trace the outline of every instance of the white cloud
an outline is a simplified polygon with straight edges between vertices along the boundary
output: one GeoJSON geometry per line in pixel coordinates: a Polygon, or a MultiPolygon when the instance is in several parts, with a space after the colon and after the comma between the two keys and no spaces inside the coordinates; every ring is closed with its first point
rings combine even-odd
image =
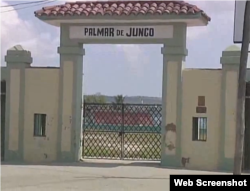
{"type": "MultiPolygon", "coordinates": [[[[42,33],[37,29],[36,24],[28,20],[21,19],[16,11],[11,11],[2,15],[1,20],[2,31],[1,36],[1,58],[3,59],[6,53],[6,50],[17,44],[21,44],[26,50],[31,50],[35,65],[59,65],[59,63],[51,63],[52,59],[58,56],[56,49],[59,44],[59,34],[55,39],[51,31],[59,30],[52,26],[49,32],[43,31],[42,33]]],[[[141,46],[137,45],[117,45],[118,51],[123,51],[127,61],[133,73],[138,74],[143,66],[148,60],[145,57],[147,54],[141,46]],[[145,58],[143,61],[142,58],[145,58]]],[[[214,16],[211,23],[215,22],[213,19],[218,19],[222,20],[226,23],[228,19],[228,14],[232,14],[232,2],[216,2],[200,1],[194,2],[192,1],[191,3],[195,4],[202,9],[209,15],[214,16]]],[[[207,27],[194,27],[188,29],[188,39],[190,40],[199,38],[204,35],[207,35],[211,30],[210,23],[207,27]]],[[[1,1],[1,5],[7,5],[7,3],[1,1]]],[[[8,10],[5,7],[3,11],[8,10]]],[[[9,7],[8,9],[12,9],[14,8],[9,7]]],[[[222,29],[226,31],[228,29],[222,29]]],[[[68,0],[71,1],[76,1],[74,0],[68,0]]]]}
{"type": "Polygon", "coordinates": [[[189,3],[195,5],[201,9],[209,15],[215,13],[219,14],[225,12],[234,10],[234,6],[235,0],[230,0],[232,1],[226,0],[219,0],[221,1],[216,0],[212,1],[206,0],[198,0],[200,1],[194,0],[188,0],[189,3]]]}
{"type": "MultiPolygon", "coordinates": [[[[202,0],[198,1],[192,0],[188,0],[188,2],[195,5],[201,9],[207,14],[211,17],[211,21],[209,22],[208,26],[198,27],[194,27],[188,28],[187,34],[188,39],[191,40],[199,38],[202,36],[206,35],[216,28],[224,26],[224,27],[228,27],[228,23],[232,23],[234,12],[234,1],[214,1],[202,0]]],[[[224,31],[227,31],[227,28],[223,28],[224,31]]]]}
{"type": "MultiPolygon", "coordinates": [[[[55,4],[63,4],[69,2],[76,2],[76,0],[60,0],[55,2],[57,3],[55,4]]],[[[98,1],[96,0],[82,0],[85,1],[98,1]]],[[[106,0],[102,0],[104,1],[106,0]]]]}
{"type": "Polygon", "coordinates": [[[147,55],[143,48],[140,47],[142,46],[136,45],[116,45],[124,54],[126,58],[126,63],[127,61],[130,71],[131,69],[132,74],[139,76],[143,74],[143,68],[148,62],[147,55]]]}
{"type": "MultiPolygon", "coordinates": [[[[52,65],[47,63],[50,58],[57,56],[56,49],[58,45],[58,40],[52,38],[51,33],[47,32],[48,33],[41,33],[32,22],[27,20],[21,19],[16,11],[10,11],[2,14],[1,21],[1,61],[6,54],[6,50],[18,44],[22,45],[24,49],[31,51],[32,55],[35,60],[34,65],[52,65]]],[[[14,9],[12,7],[1,8],[1,11],[6,11],[14,9]]],[[[8,3],[1,1],[1,6],[8,5],[8,3]]]]}
{"type": "Polygon", "coordinates": [[[203,35],[207,34],[208,32],[209,34],[209,30],[207,26],[202,26],[200,27],[191,27],[187,29],[187,36],[188,40],[191,40],[199,38],[203,35]]]}
{"type": "MultiPolygon", "coordinates": [[[[59,45],[59,31],[56,38],[53,38],[51,32],[41,32],[36,28],[35,24],[30,21],[22,19],[18,15],[17,11],[12,11],[4,13],[4,17],[1,17],[1,26],[2,30],[1,37],[1,59],[3,62],[3,59],[6,54],[6,50],[18,44],[22,45],[26,50],[30,50],[32,54],[34,60],[33,65],[39,65],[46,66],[59,65],[59,63],[52,63],[57,56],[58,58],[57,49],[59,45]]],[[[143,56],[144,53],[138,45],[117,45],[118,51],[122,51],[130,68],[132,73],[138,74],[141,70],[142,61],[137,58],[145,56],[143,56]]],[[[13,7],[4,8],[4,11],[11,10],[13,9],[13,7]]],[[[1,6],[9,4],[1,1],[1,6]]],[[[54,28],[55,32],[57,30],[54,28]]]]}

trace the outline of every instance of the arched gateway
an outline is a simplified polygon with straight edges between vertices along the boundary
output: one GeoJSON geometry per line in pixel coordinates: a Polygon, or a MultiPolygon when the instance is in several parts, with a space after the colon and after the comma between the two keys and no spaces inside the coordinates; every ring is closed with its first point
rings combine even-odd
{"type": "Polygon", "coordinates": [[[84,48],[84,44],[163,44],[162,52],[163,56],[163,86],[162,93],[163,105],[162,133],[165,140],[162,141],[162,155],[161,160],[163,165],[176,166],[180,165],[181,155],[181,142],[180,133],[182,125],[181,122],[181,86],[183,62],[187,54],[186,43],[187,27],[198,26],[206,26],[210,19],[202,10],[195,6],[184,2],[174,1],[97,1],[93,2],[72,2],[61,5],[44,8],[35,12],[35,16],[42,21],[54,26],[60,27],[60,47],[57,48],[60,55],[60,67],[61,67],[59,92],[63,96],[59,100],[59,119],[58,136],[59,140],[58,155],[58,160],[79,160],[81,156],[81,110],[80,106],[82,101],[82,79],[84,48]],[[66,119],[72,115],[72,121],[70,131],[64,131],[60,124],[64,124],[66,119]],[[69,91],[68,85],[72,85],[72,89],[69,91]]]}
{"type": "MultiPolygon", "coordinates": [[[[54,68],[39,68],[31,66],[32,61],[31,52],[25,50],[20,46],[15,46],[7,51],[5,59],[7,66],[1,69],[1,81],[6,81],[5,107],[1,108],[6,112],[2,116],[5,120],[1,127],[5,126],[5,137],[0,141],[4,150],[4,160],[9,161],[47,162],[52,161],[78,161],[82,154],[82,138],[81,134],[82,120],[82,78],[84,50],[84,44],[163,44],[161,51],[163,55],[162,104],[161,137],[160,159],[163,166],[182,167],[198,169],[214,170],[218,169],[229,170],[233,169],[235,139],[237,82],[240,59],[240,49],[236,46],[230,46],[224,50],[219,58],[222,68],[216,69],[184,69],[183,62],[187,56],[186,41],[187,27],[198,26],[206,26],[211,19],[204,12],[195,6],[181,1],[98,1],[94,2],[72,2],[56,6],[47,7],[35,12],[35,16],[42,21],[54,26],[60,27],[60,46],[58,50],[60,57],[60,67],[54,68]]],[[[244,168],[249,169],[250,163],[249,147],[245,147],[244,168]]],[[[246,101],[246,115],[249,116],[249,101],[246,101]]],[[[145,118],[150,118],[145,114],[139,114],[145,118]]],[[[246,127],[249,126],[249,120],[246,120],[246,127]]],[[[250,75],[247,75],[247,81],[250,81],[250,75]]],[[[130,113],[123,118],[129,117],[130,113]]],[[[248,130],[246,136],[250,135],[248,130]]]]}

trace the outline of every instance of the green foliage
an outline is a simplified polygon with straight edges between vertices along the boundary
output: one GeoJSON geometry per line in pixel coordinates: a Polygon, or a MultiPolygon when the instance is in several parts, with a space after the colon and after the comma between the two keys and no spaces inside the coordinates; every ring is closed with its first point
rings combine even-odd
{"type": "Polygon", "coordinates": [[[85,102],[88,103],[106,103],[106,99],[105,96],[101,95],[88,95],[84,97],[85,102]]]}
{"type": "Polygon", "coordinates": [[[123,104],[125,100],[125,96],[121,95],[118,95],[114,97],[115,99],[115,104],[123,104]]]}

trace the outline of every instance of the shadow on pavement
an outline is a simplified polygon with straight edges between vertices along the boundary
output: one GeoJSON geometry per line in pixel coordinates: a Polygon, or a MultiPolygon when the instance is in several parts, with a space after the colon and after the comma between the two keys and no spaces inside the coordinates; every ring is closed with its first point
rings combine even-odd
{"type": "MultiPolygon", "coordinates": [[[[141,167],[158,168],[163,169],[182,170],[187,171],[191,170],[205,172],[223,173],[227,173],[231,174],[232,172],[217,170],[219,171],[212,171],[204,170],[190,169],[169,167],[165,167],[160,165],[160,161],[137,161],[121,160],[117,160],[89,159],[85,159],[87,160],[82,160],[78,162],[56,162],[38,163],[34,163],[14,162],[6,162],[2,161],[1,165],[16,165],[25,166],[25,165],[29,166],[33,165],[48,166],[53,166],[64,167],[62,166],[69,167],[77,167],[98,168],[112,168],[129,166],[132,167],[141,167]]],[[[243,174],[250,174],[250,172],[248,171],[244,171],[243,174]]]]}
{"type": "Polygon", "coordinates": [[[94,160],[93,162],[90,160],[81,160],[83,161],[75,162],[57,162],[39,163],[33,163],[15,162],[6,162],[2,161],[1,165],[34,165],[53,166],[70,166],[74,167],[74,166],[79,167],[83,167],[102,168],[113,168],[123,166],[136,166],[160,168],[165,168],[161,166],[160,167],[160,162],[136,162],[112,160],[109,161],[105,160],[94,160]]]}

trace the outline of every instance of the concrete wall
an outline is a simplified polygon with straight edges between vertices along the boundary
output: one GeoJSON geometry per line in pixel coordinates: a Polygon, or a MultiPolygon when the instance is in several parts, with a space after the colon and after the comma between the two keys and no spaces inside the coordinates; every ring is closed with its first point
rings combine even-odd
{"type": "MultiPolygon", "coordinates": [[[[82,82],[82,58],[83,52],[81,47],[64,49],[65,47],[60,49],[61,54],[67,52],[76,51],[75,56],[62,56],[60,68],[39,68],[31,67],[32,58],[30,52],[23,50],[16,50],[16,47],[8,51],[6,58],[7,66],[1,72],[2,76],[1,79],[5,79],[7,84],[6,93],[5,152],[7,161],[45,162],[50,161],[74,161],[78,160],[81,154],[80,150],[81,140],[76,137],[81,137],[81,119],[76,118],[80,113],[81,109],[82,93],[81,94],[82,82]],[[47,114],[46,137],[34,137],[34,113],[47,114]]],[[[162,153],[161,164],[167,166],[180,167],[182,158],[189,158],[189,161],[185,167],[191,169],[214,170],[220,169],[232,171],[235,139],[235,117],[238,73],[240,53],[239,48],[232,46],[223,51],[221,59],[222,69],[182,69],[183,65],[182,60],[172,57],[178,61],[169,61],[165,59],[163,70],[167,74],[163,79],[163,90],[165,87],[165,93],[163,97],[163,116],[165,123],[166,133],[162,132],[165,137],[162,142],[162,153]],[[207,117],[207,141],[192,141],[192,117],[207,117]],[[205,97],[205,102],[206,112],[201,113],[196,110],[199,95],[205,97]],[[170,144],[174,144],[174,149],[170,150],[170,144]],[[170,128],[172,132],[167,131],[169,126],[170,128]]],[[[163,55],[167,56],[170,49],[163,49],[163,55]]],[[[249,80],[249,70],[246,78],[249,80]]]]}
{"type": "Polygon", "coordinates": [[[35,68],[26,68],[25,71],[25,102],[24,127],[24,160],[27,161],[33,162],[52,161],[56,160],[57,148],[57,142],[58,120],[58,99],[59,95],[58,91],[59,81],[59,69],[35,68]],[[46,137],[33,137],[34,129],[34,113],[47,114],[46,125],[46,137]]]}
{"type": "Polygon", "coordinates": [[[182,112],[182,128],[181,137],[182,157],[190,159],[187,168],[197,169],[201,169],[214,170],[218,168],[219,162],[219,152],[220,126],[220,114],[221,82],[221,78],[222,70],[208,70],[190,69],[186,69],[183,73],[183,81],[182,112]],[[192,117],[207,117],[207,141],[192,141],[192,130],[193,126],[192,117]],[[196,113],[196,108],[198,105],[198,96],[205,96],[205,104],[207,109],[207,113],[196,113]]]}
{"type": "MultiPolygon", "coordinates": [[[[181,122],[182,126],[181,137],[181,153],[182,157],[190,159],[186,167],[192,169],[215,170],[219,169],[220,155],[220,150],[219,146],[221,142],[220,138],[222,133],[221,122],[223,113],[221,113],[221,90],[225,89],[225,102],[227,106],[225,113],[225,139],[224,150],[225,158],[233,158],[235,141],[234,137],[235,127],[235,114],[231,111],[235,110],[237,83],[237,70],[230,70],[225,73],[225,87],[222,86],[222,69],[184,69],[182,75],[182,93],[181,122]],[[207,117],[208,121],[207,141],[192,141],[192,117],[207,117]],[[207,112],[202,114],[195,112],[198,105],[198,96],[205,96],[205,101],[207,112]]],[[[58,160],[58,131],[58,107],[59,93],[59,78],[60,68],[34,68],[30,67],[25,69],[25,77],[24,86],[20,87],[20,69],[10,69],[10,114],[13,118],[10,122],[10,126],[8,142],[8,149],[11,151],[17,151],[20,147],[19,142],[23,141],[23,160],[27,162],[39,162],[54,161],[58,160]],[[34,113],[47,114],[46,137],[33,137],[34,127],[34,113]],[[24,93],[24,115],[23,140],[20,140],[20,129],[18,123],[20,116],[18,113],[20,102],[20,96],[18,95],[24,93]]],[[[72,63],[65,61],[63,73],[63,84],[64,88],[63,97],[63,114],[64,112],[63,126],[70,126],[71,108],[73,76],[72,63]]],[[[61,129],[60,148],[63,152],[69,151],[71,146],[71,132],[69,128],[61,129]]],[[[168,83],[176,83],[177,76],[169,76],[168,83]]],[[[177,93],[169,92],[168,97],[177,97],[177,93]]],[[[176,111],[169,110],[169,111],[176,115],[176,111]]]]}

